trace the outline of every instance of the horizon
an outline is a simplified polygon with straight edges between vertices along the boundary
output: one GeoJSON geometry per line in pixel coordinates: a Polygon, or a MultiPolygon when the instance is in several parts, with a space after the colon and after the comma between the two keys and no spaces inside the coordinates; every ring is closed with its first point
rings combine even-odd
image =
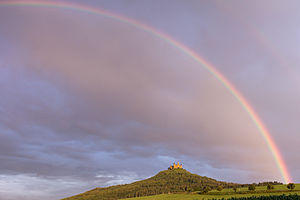
{"type": "Polygon", "coordinates": [[[241,183],[276,181],[300,183],[300,158],[297,152],[298,138],[300,127],[298,122],[300,95],[299,66],[300,29],[297,25],[300,18],[297,8],[300,4],[296,1],[244,1],[230,0],[226,2],[214,1],[202,1],[166,0],[158,2],[132,0],[100,1],[83,0],[47,1],[32,0],[18,1],[0,1],[0,91],[1,95],[0,104],[1,119],[0,128],[0,197],[12,200],[58,199],[80,193],[96,187],[105,187],[111,185],[129,183],[149,177],[175,160],[184,163],[183,169],[221,181],[241,183]]]}

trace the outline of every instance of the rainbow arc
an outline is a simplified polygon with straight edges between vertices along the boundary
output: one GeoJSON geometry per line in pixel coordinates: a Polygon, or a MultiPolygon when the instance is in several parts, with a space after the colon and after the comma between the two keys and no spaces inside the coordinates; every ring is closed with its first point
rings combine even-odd
{"type": "Polygon", "coordinates": [[[272,154],[278,168],[285,183],[289,183],[293,181],[292,180],[287,169],[287,167],[279,150],[270,133],[266,127],[263,123],[259,116],[244,97],[228,79],[223,75],[212,65],[202,57],[195,52],[194,51],[170,36],[154,28],[133,19],[123,16],[101,9],[79,4],[66,2],[46,1],[22,0],[5,0],[0,2],[0,7],[11,6],[43,7],[48,7],[71,10],[90,13],[92,14],[99,15],[119,21],[125,23],[138,29],[143,30],[146,32],[163,40],[174,47],[178,48],[183,52],[188,55],[214,76],[235,98],[238,102],[248,114],[258,129],[265,141],[268,147],[272,154]]]}

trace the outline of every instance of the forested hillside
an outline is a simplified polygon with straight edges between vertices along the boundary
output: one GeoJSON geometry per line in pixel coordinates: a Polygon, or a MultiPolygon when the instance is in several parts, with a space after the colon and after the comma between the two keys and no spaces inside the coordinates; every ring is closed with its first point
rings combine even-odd
{"type": "Polygon", "coordinates": [[[227,188],[235,186],[238,186],[238,184],[222,182],[216,180],[211,178],[200,176],[196,174],[192,174],[184,169],[173,169],[159,172],[159,173],[151,178],[129,184],[113,186],[105,188],[96,188],[90,191],[71,197],[64,199],[65,200],[111,200],[123,198],[136,197],[153,195],[160,194],[184,192],[195,191],[199,191],[203,190],[208,187],[212,189],[222,186],[223,188],[227,188]]]}

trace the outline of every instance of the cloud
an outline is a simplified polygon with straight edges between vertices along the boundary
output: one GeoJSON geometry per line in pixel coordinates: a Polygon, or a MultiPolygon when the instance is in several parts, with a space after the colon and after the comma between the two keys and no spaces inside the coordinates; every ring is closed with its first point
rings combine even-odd
{"type": "Polygon", "coordinates": [[[17,175],[1,175],[0,184],[0,191],[1,197],[6,197],[4,198],[8,200],[21,199],[27,200],[38,199],[56,199],[58,196],[63,197],[67,194],[70,195],[75,193],[79,191],[90,189],[87,185],[89,184],[83,180],[79,180],[72,178],[67,177],[55,178],[47,177],[49,178],[41,177],[36,177],[35,175],[27,174],[21,174],[17,175]]]}
{"type": "MultiPolygon", "coordinates": [[[[14,196],[9,192],[0,192],[9,198],[17,200],[25,190],[21,184],[28,182],[25,186],[31,188],[39,184],[48,188],[44,196],[38,192],[44,188],[35,188],[27,197],[33,199],[45,198],[48,194],[55,193],[59,198],[97,187],[128,182],[151,176],[160,170],[166,169],[172,161],[181,160],[187,169],[200,174],[227,181],[248,182],[281,179],[273,158],[256,126],[238,102],[222,84],[206,70],[188,56],[159,38],[123,23],[99,16],[50,8],[9,8],[0,14],[0,41],[7,41],[0,48],[1,55],[0,72],[0,93],[4,98],[0,98],[0,173],[4,180],[19,180],[5,187],[18,189],[14,196]],[[57,188],[56,182],[63,186],[57,188]]],[[[243,89],[245,95],[258,111],[276,137],[276,141],[281,140],[282,136],[279,132],[287,128],[274,123],[283,119],[278,113],[290,114],[294,111],[294,117],[283,122],[292,124],[286,129],[295,131],[296,112],[293,106],[298,98],[289,88],[291,83],[285,79],[272,88],[282,73],[279,66],[271,74],[267,64],[275,62],[258,55],[258,61],[246,65],[242,65],[250,55],[240,50],[241,46],[235,42],[235,51],[225,51],[228,47],[226,42],[221,45],[222,49],[206,48],[213,60],[238,87],[243,89]],[[278,97],[282,94],[294,104],[286,105],[286,98],[278,97]],[[236,62],[234,66],[230,66],[233,58],[236,62]]],[[[215,35],[206,38],[208,43],[213,42],[215,35]]],[[[256,52],[250,52],[255,58],[256,52]]],[[[46,198],[54,199],[54,195],[46,198]]],[[[231,30],[224,29],[228,34],[231,30]]],[[[234,38],[229,37],[229,43],[234,38]]],[[[286,142],[279,142],[284,146],[286,142]]]]}

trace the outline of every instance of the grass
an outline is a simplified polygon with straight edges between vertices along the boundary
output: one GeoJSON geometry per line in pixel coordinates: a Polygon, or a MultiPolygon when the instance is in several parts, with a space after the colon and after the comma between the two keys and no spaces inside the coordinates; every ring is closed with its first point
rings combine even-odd
{"type": "Polygon", "coordinates": [[[296,185],[295,189],[291,191],[287,189],[286,185],[275,185],[273,190],[268,190],[267,191],[266,186],[257,186],[255,191],[251,192],[249,192],[248,187],[238,188],[236,193],[232,190],[234,189],[224,189],[221,191],[213,190],[206,194],[189,193],[177,194],[166,194],[150,196],[135,198],[130,198],[126,200],[206,200],[215,198],[216,199],[220,199],[225,198],[225,199],[233,197],[242,197],[259,196],[280,195],[285,194],[287,195],[292,194],[296,194],[300,195],[300,184],[294,184],[296,185]]]}

